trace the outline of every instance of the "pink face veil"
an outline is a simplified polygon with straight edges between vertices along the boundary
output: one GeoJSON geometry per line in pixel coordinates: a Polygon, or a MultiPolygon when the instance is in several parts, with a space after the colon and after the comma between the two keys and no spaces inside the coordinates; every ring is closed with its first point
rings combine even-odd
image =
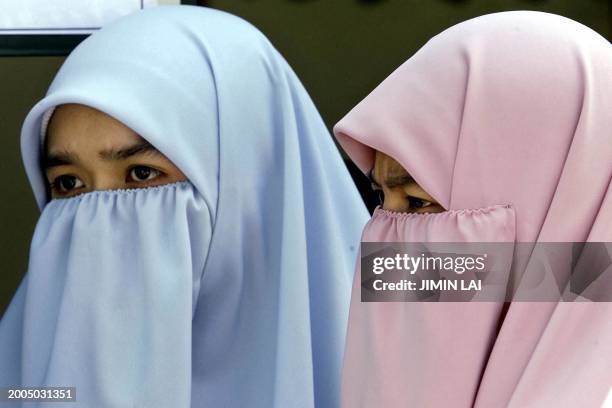
{"type": "MultiPolygon", "coordinates": [[[[334,132],[340,144],[365,173],[373,167],[375,149],[395,158],[448,212],[425,215],[401,215],[378,209],[364,231],[362,241],[497,242],[612,242],[612,146],[610,130],[612,126],[612,45],[597,33],[569,19],[546,13],[519,11],[487,15],[453,26],[435,37],[395,71],[336,125],[334,132]]],[[[612,386],[612,304],[608,302],[414,303],[360,303],[358,269],[353,290],[343,374],[343,407],[452,406],[456,407],[527,406],[601,406],[612,386]]]]}

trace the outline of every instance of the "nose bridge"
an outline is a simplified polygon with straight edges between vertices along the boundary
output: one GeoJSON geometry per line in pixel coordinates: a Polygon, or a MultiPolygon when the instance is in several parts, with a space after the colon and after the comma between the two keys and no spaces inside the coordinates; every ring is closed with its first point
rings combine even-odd
{"type": "Polygon", "coordinates": [[[384,208],[396,211],[406,211],[409,207],[409,203],[407,199],[404,191],[400,188],[395,188],[391,189],[385,188],[384,191],[384,208]]]}
{"type": "Polygon", "coordinates": [[[99,171],[94,175],[92,184],[91,189],[96,191],[107,190],[112,190],[116,189],[125,188],[125,180],[121,177],[111,171],[99,171]]]}

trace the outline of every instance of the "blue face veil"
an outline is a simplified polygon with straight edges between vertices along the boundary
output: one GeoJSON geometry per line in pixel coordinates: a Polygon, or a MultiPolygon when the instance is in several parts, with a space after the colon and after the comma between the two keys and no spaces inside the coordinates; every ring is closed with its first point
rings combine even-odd
{"type": "Polygon", "coordinates": [[[0,324],[0,386],[76,386],[77,407],[336,407],[354,258],[367,212],[316,109],[294,73],[261,33],[240,19],[218,11],[188,6],[165,6],[140,12],[111,24],[84,41],[66,60],[44,99],[31,110],[23,126],[22,149],[26,170],[42,213],[32,242],[29,269],[0,324]],[[190,181],[143,189],[93,192],[71,198],[48,201],[41,166],[40,128],[46,111],[64,103],[81,103],[105,112],[143,136],[180,168],[190,181]]]}

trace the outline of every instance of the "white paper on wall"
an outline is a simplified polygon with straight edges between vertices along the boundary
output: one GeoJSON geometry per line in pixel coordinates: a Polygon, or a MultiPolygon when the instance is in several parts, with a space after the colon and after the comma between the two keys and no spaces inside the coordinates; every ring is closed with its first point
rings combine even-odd
{"type": "Polygon", "coordinates": [[[111,21],[140,9],[157,5],[159,0],[0,0],[0,34],[66,34],[89,33],[111,21]]]}

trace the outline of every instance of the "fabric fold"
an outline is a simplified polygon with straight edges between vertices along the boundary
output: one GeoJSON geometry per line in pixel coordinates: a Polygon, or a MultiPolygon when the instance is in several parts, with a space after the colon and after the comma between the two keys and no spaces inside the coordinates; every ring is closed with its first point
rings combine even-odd
{"type": "MultiPolygon", "coordinates": [[[[415,407],[471,406],[492,346],[491,338],[495,336],[503,302],[448,303],[412,302],[361,303],[361,265],[358,261],[354,278],[345,357],[343,369],[342,407],[415,407]]],[[[513,243],[515,235],[515,213],[511,206],[499,205],[485,208],[426,214],[393,212],[377,208],[363,231],[362,242],[456,242],[460,243],[481,242],[494,242],[513,243]]]]}
{"type": "Polygon", "coordinates": [[[4,347],[0,347],[0,384],[19,387],[63,386],[76,388],[76,399],[81,406],[119,407],[124,406],[160,407],[189,405],[191,386],[191,328],[194,282],[200,281],[205,251],[200,250],[212,234],[206,206],[188,182],[152,188],[88,193],[74,198],[53,200],[45,208],[35,230],[27,275],[0,326],[0,337],[4,347]],[[5,343],[19,344],[18,349],[5,343]]]}
{"type": "MultiPolygon", "coordinates": [[[[46,112],[61,104],[74,103],[90,106],[120,121],[158,149],[189,179],[206,208],[198,222],[211,227],[209,240],[195,233],[183,238],[194,244],[184,255],[201,260],[201,280],[193,280],[193,316],[191,330],[191,397],[166,406],[279,408],[292,407],[334,407],[338,405],[341,364],[350,296],[350,284],[360,233],[368,214],[323,120],[293,70],[263,34],[246,21],[218,10],[188,6],[164,6],[141,11],[109,24],[82,42],[66,59],[44,98],[31,109],[22,128],[22,153],[26,171],[40,209],[49,206],[41,160],[40,132],[46,112]]],[[[162,251],[173,243],[158,233],[155,247],[162,251]]],[[[149,374],[132,371],[131,382],[149,374]]],[[[168,381],[185,376],[167,372],[168,381]]],[[[121,384],[109,383],[108,393],[121,384]]]]}
{"type": "MultiPolygon", "coordinates": [[[[485,15],[457,24],[432,38],[344,117],[333,129],[339,142],[365,173],[373,167],[376,149],[393,158],[445,209],[453,211],[507,203],[515,209],[516,242],[531,245],[612,242],[610,185],[612,174],[612,144],[610,140],[612,99],[606,89],[612,89],[612,46],[604,37],[577,22],[553,14],[529,11],[515,11],[485,15]]],[[[501,312],[498,328],[482,334],[480,355],[465,360],[465,374],[473,380],[475,371],[482,370],[482,382],[457,389],[457,380],[441,371],[421,383],[404,383],[406,398],[389,402],[389,408],[410,400],[415,406],[498,407],[585,406],[600,407],[612,386],[612,302],[595,302],[583,297],[571,302],[546,301],[528,302],[516,297],[501,312]],[[443,399],[445,394],[457,397],[452,403],[443,399]]],[[[474,328],[468,324],[453,333],[429,317],[418,324],[409,319],[385,352],[400,353],[405,341],[426,348],[427,359],[418,360],[426,374],[430,367],[438,367],[438,355],[426,345],[451,344],[457,335],[466,336],[474,328]],[[426,331],[425,323],[439,329],[426,331]]],[[[413,363],[404,360],[388,373],[382,371],[371,381],[395,383],[392,374],[413,373],[413,363]]],[[[356,373],[344,370],[344,386],[363,396],[375,387],[354,381],[356,373]]],[[[357,333],[350,326],[348,344],[370,336],[388,336],[381,327],[357,333]]],[[[611,291],[607,270],[593,283],[592,292],[611,291]]],[[[386,309],[357,323],[351,310],[351,326],[366,327],[370,319],[385,320],[386,309]]],[[[347,407],[380,406],[374,401],[360,402],[349,394],[347,407]]],[[[383,307],[398,308],[393,317],[419,307],[409,303],[383,307]]],[[[374,366],[380,363],[367,359],[371,351],[365,341],[361,356],[374,366]]],[[[437,304],[451,316],[457,309],[455,304],[437,304]]],[[[553,270],[547,278],[568,277],[564,270],[553,270]]],[[[551,260],[551,265],[563,265],[563,254],[551,260]]],[[[388,237],[404,238],[389,228],[388,237]]],[[[535,257],[524,256],[521,261],[528,265],[535,257]]],[[[493,315],[480,319],[482,324],[493,321],[493,315]]],[[[379,228],[376,237],[385,237],[384,228],[379,228]]],[[[422,235],[422,239],[431,241],[434,235],[422,235]]],[[[477,303],[458,307],[485,307],[477,303]]],[[[412,219],[403,227],[419,224],[412,219]]],[[[352,308],[366,307],[352,303],[352,308]]]]}

